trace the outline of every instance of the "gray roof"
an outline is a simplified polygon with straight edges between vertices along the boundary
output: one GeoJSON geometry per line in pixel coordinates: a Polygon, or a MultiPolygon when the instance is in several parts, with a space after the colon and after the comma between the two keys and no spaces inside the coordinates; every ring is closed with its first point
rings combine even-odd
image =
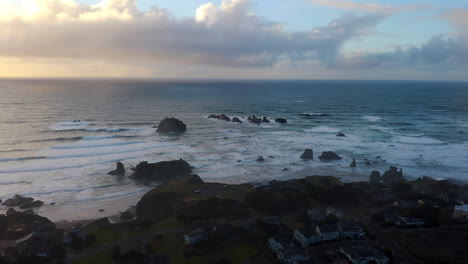
{"type": "Polygon", "coordinates": [[[372,257],[379,258],[386,257],[384,253],[380,250],[374,246],[369,244],[362,243],[360,244],[345,244],[341,246],[341,249],[348,254],[355,260],[357,260],[363,258],[372,257]]]}

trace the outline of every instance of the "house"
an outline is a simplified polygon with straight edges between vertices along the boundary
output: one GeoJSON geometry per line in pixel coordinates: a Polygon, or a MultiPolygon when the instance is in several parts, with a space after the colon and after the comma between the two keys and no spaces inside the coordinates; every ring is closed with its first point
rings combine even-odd
{"type": "Polygon", "coordinates": [[[374,246],[369,244],[345,244],[340,247],[340,251],[351,263],[356,264],[366,264],[370,263],[385,264],[389,264],[390,260],[383,252],[374,246]]]}
{"type": "Polygon", "coordinates": [[[299,264],[310,261],[309,260],[309,258],[303,255],[301,250],[299,248],[292,246],[287,246],[278,252],[277,256],[281,263],[288,264],[299,264]]]}
{"type": "Polygon", "coordinates": [[[87,236],[87,232],[85,228],[84,228],[80,225],[76,225],[71,229],[66,232],[65,233],[63,237],[63,243],[66,244],[72,243],[72,242],[80,240],[85,240],[87,236]]]}
{"type": "Polygon", "coordinates": [[[310,220],[315,223],[320,223],[326,220],[326,214],[319,210],[315,209],[311,209],[307,211],[307,215],[310,220]]]}
{"type": "Polygon", "coordinates": [[[419,201],[405,200],[400,200],[395,202],[394,203],[394,207],[405,208],[415,208],[420,206],[420,205],[419,201]]]}
{"type": "Polygon", "coordinates": [[[354,220],[350,221],[340,221],[339,223],[339,227],[341,232],[341,236],[344,238],[353,239],[364,239],[366,235],[366,233],[364,229],[360,223],[357,221],[354,220]]]}
{"type": "Polygon", "coordinates": [[[184,240],[186,245],[194,245],[204,241],[208,240],[208,234],[205,229],[201,228],[198,228],[189,233],[184,235],[184,240]]]}
{"type": "Polygon", "coordinates": [[[335,215],[338,219],[341,219],[342,213],[341,211],[333,207],[328,207],[325,212],[328,217],[331,214],[335,215]]]}
{"type": "Polygon", "coordinates": [[[392,213],[388,213],[384,214],[384,219],[386,224],[395,225],[399,225],[403,224],[403,223],[400,217],[394,212],[390,212],[392,213]]]}
{"type": "Polygon", "coordinates": [[[316,233],[316,229],[311,227],[306,227],[304,228],[298,229],[294,231],[294,239],[304,248],[310,245],[316,244],[317,243],[321,241],[321,237],[316,233]]]}
{"type": "Polygon", "coordinates": [[[414,226],[421,226],[425,224],[424,220],[419,218],[413,217],[400,217],[401,220],[403,225],[414,226]]]}
{"type": "Polygon", "coordinates": [[[292,244],[292,239],[290,236],[290,235],[283,234],[279,234],[268,239],[267,243],[270,249],[276,254],[282,249],[292,244]]]}
{"type": "Polygon", "coordinates": [[[468,220],[468,205],[466,204],[462,204],[464,205],[456,206],[454,208],[454,213],[453,215],[455,219],[468,220]]]}
{"type": "Polygon", "coordinates": [[[328,224],[324,225],[318,225],[316,228],[316,234],[320,236],[322,240],[327,241],[332,240],[336,240],[340,238],[340,230],[337,224],[328,224]]]}

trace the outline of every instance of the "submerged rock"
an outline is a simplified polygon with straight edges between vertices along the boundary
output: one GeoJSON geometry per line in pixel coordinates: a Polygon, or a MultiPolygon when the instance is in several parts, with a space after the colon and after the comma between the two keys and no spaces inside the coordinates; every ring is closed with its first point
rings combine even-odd
{"type": "Polygon", "coordinates": [[[338,137],[346,137],[346,135],[342,133],[339,133],[335,135],[338,137]]]}
{"type": "Polygon", "coordinates": [[[309,160],[313,159],[313,150],[311,149],[305,149],[303,153],[300,157],[300,158],[305,160],[309,160]]]}
{"type": "Polygon", "coordinates": [[[287,123],[287,120],[283,118],[277,118],[276,117],[275,122],[285,124],[283,123],[287,123]]]}
{"type": "Polygon", "coordinates": [[[157,130],[157,132],[181,132],[186,131],[186,125],[181,121],[175,118],[164,118],[159,124],[157,130]]]}
{"type": "Polygon", "coordinates": [[[125,169],[124,165],[120,162],[117,162],[117,168],[115,170],[108,172],[108,175],[125,175],[125,169]]]}
{"type": "Polygon", "coordinates": [[[350,167],[356,168],[354,167],[356,167],[356,163],[355,159],[353,159],[350,165],[350,167]]]}
{"type": "Polygon", "coordinates": [[[166,161],[155,163],[142,162],[137,165],[134,172],[130,177],[130,178],[138,180],[142,180],[146,182],[151,181],[155,181],[164,182],[172,180],[182,176],[189,176],[192,171],[191,167],[186,161],[182,160],[175,160],[173,161],[166,161]]]}
{"type": "Polygon", "coordinates": [[[258,162],[263,162],[264,160],[265,159],[261,156],[260,156],[255,160],[258,162]]]}
{"type": "Polygon", "coordinates": [[[22,204],[19,208],[22,209],[26,209],[38,207],[42,206],[44,203],[42,201],[38,200],[34,201],[28,202],[22,204]]]}
{"type": "Polygon", "coordinates": [[[324,151],[319,158],[322,161],[326,161],[341,160],[342,158],[337,154],[331,151],[324,151]]]}
{"type": "Polygon", "coordinates": [[[17,206],[19,206],[23,204],[28,202],[32,202],[34,199],[30,197],[24,197],[20,195],[15,195],[15,196],[3,202],[3,205],[6,206],[12,207],[17,206]]]}

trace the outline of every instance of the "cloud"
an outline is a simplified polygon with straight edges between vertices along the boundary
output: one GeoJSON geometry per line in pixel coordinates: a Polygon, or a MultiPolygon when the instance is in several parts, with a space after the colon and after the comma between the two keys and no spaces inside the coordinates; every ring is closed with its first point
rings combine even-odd
{"type": "Polygon", "coordinates": [[[248,11],[248,0],[223,1],[219,7],[211,3],[199,6],[193,19],[176,19],[167,10],[156,8],[143,12],[137,9],[135,0],[105,0],[95,5],[78,4],[72,0],[34,0],[38,11],[32,15],[14,17],[0,22],[0,57],[98,59],[108,61],[119,61],[140,60],[144,62],[162,62],[232,66],[264,67],[271,66],[286,58],[293,61],[310,59],[326,61],[331,60],[338,54],[342,45],[347,41],[362,34],[366,29],[374,27],[384,16],[378,15],[368,15],[362,16],[346,15],[323,26],[302,32],[289,32],[284,30],[281,24],[262,19],[248,11]]]}
{"type": "Polygon", "coordinates": [[[351,1],[343,0],[313,0],[309,2],[316,5],[318,5],[333,8],[346,10],[353,11],[371,12],[378,13],[384,13],[389,14],[407,11],[425,9],[432,6],[429,4],[410,4],[394,6],[395,5],[387,5],[375,3],[360,3],[351,1]]]}

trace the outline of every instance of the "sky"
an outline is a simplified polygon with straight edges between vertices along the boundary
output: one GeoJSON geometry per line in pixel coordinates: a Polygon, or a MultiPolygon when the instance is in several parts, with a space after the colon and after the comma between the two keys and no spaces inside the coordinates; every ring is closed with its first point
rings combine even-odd
{"type": "Polygon", "coordinates": [[[327,0],[200,0],[0,0],[0,78],[67,77],[82,78],[95,77],[197,79],[344,79],[435,80],[468,81],[468,0],[395,0],[389,1],[327,0]]]}

